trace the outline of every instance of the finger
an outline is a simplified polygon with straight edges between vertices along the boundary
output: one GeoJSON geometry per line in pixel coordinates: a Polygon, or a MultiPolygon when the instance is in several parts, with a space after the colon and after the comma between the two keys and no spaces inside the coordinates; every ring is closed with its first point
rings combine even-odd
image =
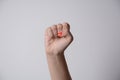
{"type": "Polygon", "coordinates": [[[71,35],[70,34],[70,25],[68,23],[64,23],[62,24],[63,26],[63,36],[71,35]]]}
{"type": "Polygon", "coordinates": [[[63,25],[62,24],[58,24],[57,27],[58,31],[57,35],[58,37],[62,37],[62,33],[63,25]]]}
{"type": "Polygon", "coordinates": [[[70,25],[68,23],[64,23],[62,24],[63,26],[63,30],[69,32],[70,30],[70,25]]]}
{"type": "Polygon", "coordinates": [[[62,32],[63,26],[62,24],[58,24],[57,27],[58,32],[62,32]]]}
{"type": "Polygon", "coordinates": [[[72,42],[73,41],[73,37],[70,31],[70,25],[67,23],[63,23],[63,35],[67,40],[68,41],[72,42]]]}
{"type": "Polygon", "coordinates": [[[52,30],[50,26],[47,30],[47,33],[48,37],[52,38],[54,36],[52,30]]]}
{"type": "Polygon", "coordinates": [[[54,25],[51,27],[54,37],[57,37],[57,31],[58,33],[57,29],[57,25],[54,25]]]}
{"type": "Polygon", "coordinates": [[[51,29],[49,26],[45,31],[45,38],[44,36],[45,40],[45,45],[49,45],[47,44],[50,39],[52,38],[52,34],[51,29]]]}

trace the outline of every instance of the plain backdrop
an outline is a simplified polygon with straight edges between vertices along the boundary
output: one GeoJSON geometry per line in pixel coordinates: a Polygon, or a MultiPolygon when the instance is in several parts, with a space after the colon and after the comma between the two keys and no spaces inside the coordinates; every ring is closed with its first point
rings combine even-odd
{"type": "Polygon", "coordinates": [[[0,80],[50,80],[50,77],[47,64],[44,46],[44,30],[51,25],[65,22],[69,22],[71,26],[71,32],[73,33],[74,39],[73,43],[67,49],[65,53],[66,58],[69,69],[73,80],[120,80],[120,0],[0,0],[0,80]]]}

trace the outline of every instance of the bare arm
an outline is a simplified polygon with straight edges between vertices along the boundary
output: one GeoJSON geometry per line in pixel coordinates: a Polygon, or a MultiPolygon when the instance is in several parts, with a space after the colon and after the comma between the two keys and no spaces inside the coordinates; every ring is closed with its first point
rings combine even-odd
{"type": "Polygon", "coordinates": [[[68,47],[71,42],[72,42],[73,38],[70,32],[70,28],[69,24],[65,23],[62,24],[54,25],[50,27],[47,28],[45,32],[45,46],[47,58],[49,69],[51,77],[51,80],[72,80],[70,75],[68,69],[64,54],[65,49],[68,47]],[[59,33],[61,34],[58,34],[59,33]]]}

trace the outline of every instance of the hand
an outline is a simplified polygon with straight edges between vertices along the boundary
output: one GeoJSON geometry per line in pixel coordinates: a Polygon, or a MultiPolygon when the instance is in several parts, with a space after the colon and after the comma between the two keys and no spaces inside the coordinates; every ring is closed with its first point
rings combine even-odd
{"type": "Polygon", "coordinates": [[[45,43],[46,53],[49,55],[55,55],[62,54],[64,51],[72,41],[73,39],[73,37],[70,31],[70,27],[68,23],[64,23],[62,24],[53,25],[53,26],[47,28],[45,32],[45,43]]]}

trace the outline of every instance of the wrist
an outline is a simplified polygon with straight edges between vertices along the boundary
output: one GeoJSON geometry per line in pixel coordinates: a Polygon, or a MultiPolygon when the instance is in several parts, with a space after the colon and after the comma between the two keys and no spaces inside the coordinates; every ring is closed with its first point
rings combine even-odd
{"type": "Polygon", "coordinates": [[[55,51],[57,52],[52,52],[46,51],[46,55],[49,56],[57,56],[55,57],[64,55],[64,51],[60,52],[55,51]]]}
{"type": "Polygon", "coordinates": [[[53,55],[46,55],[47,57],[48,63],[54,63],[55,64],[62,61],[64,57],[64,54],[61,54],[57,55],[59,54],[55,55],[51,54],[53,55]]]}

